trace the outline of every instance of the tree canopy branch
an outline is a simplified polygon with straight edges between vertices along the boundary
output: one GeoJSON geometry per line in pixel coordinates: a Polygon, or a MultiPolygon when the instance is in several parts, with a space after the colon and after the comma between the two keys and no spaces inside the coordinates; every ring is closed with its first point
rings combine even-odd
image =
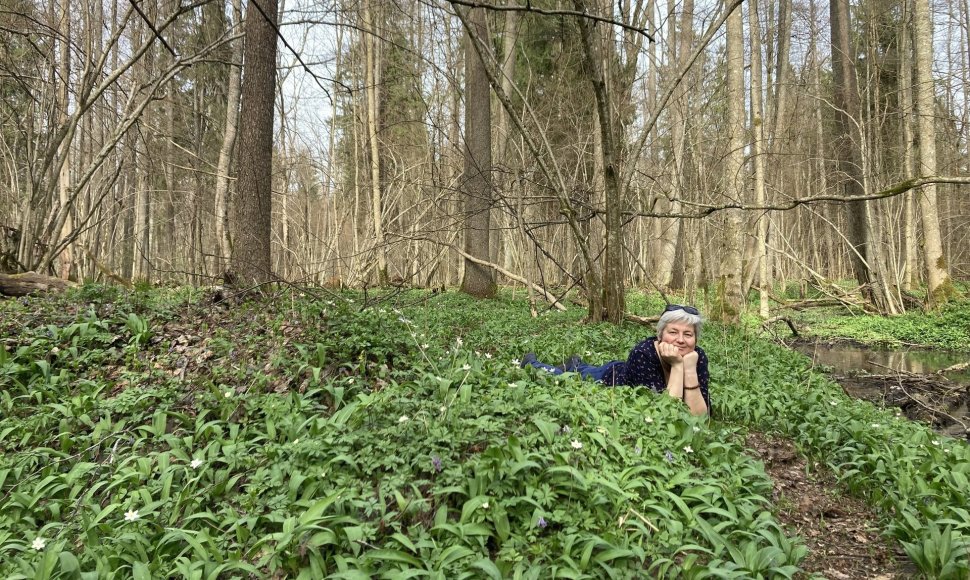
{"type": "MultiPolygon", "coordinates": [[[[929,184],[956,184],[963,185],[970,184],[970,176],[922,176],[905,180],[879,192],[858,196],[820,195],[794,199],[782,204],[761,205],[738,203],[729,203],[718,205],[701,204],[687,200],[676,198],[668,198],[672,202],[679,202],[685,205],[701,208],[698,212],[686,213],[652,212],[625,212],[624,215],[631,217],[643,217],[700,219],[717,212],[729,209],[737,209],[745,211],[784,211],[793,209],[798,206],[822,202],[828,202],[849,203],[861,201],[884,199],[896,196],[929,184]]],[[[600,209],[595,213],[603,213],[600,209]]]]}
{"type": "Polygon", "coordinates": [[[528,2],[524,5],[508,5],[502,6],[489,3],[470,0],[448,0],[451,4],[464,6],[470,8],[481,8],[494,11],[519,11],[554,16],[569,16],[583,18],[616,26],[632,31],[645,37],[651,42],[655,42],[654,37],[644,28],[635,26],[610,18],[595,15],[585,11],[567,10],[554,10],[538,8],[528,2]]]}

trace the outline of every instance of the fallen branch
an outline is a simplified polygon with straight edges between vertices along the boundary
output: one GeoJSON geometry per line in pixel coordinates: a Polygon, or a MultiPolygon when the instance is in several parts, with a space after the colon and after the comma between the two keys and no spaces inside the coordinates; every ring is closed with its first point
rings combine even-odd
{"type": "Polygon", "coordinates": [[[936,373],[941,375],[950,372],[957,372],[965,370],[970,368],[970,362],[965,362],[961,363],[958,363],[936,371],[936,373]]]}
{"type": "Polygon", "coordinates": [[[451,244],[447,244],[464,258],[479,265],[490,268],[512,280],[532,287],[534,291],[540,292],[543,296],[552,306],[561,311],[565,311],[566,307],[552,294],[542,287],[532,283],[524,278],[514,274],[498,265],[472,256],[459,248],[451,244]]]}
{"type": "Polygon", "coordinates": [[[779,321],[783,321],[787,323],[794,337],[798,337],[800,336],[794,324],[790,318],[783,316],[777,316],[767,319],[762,323],[762,327],[767,330],[768,326],[772,323],[779,321]]]}
{"type": "Polygon", "coordinates": [[[0,273],[0,295],[16,297],[25,296],[33,293],[55,291],[61,291],[78,285],[74,282],[31,272],[9,275],[0,273]]]}

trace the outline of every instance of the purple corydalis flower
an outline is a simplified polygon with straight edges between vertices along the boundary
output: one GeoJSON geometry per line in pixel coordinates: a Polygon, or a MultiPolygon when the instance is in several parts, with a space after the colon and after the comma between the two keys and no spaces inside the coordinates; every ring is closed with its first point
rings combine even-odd
{"type": "Polygon", "coordinates": [[[665,457],[668,462],[672,462],[674,461],[674,457],[671,451],[667,450],[665,452],[665,457]]]}
{"type": "Polygon", "coordinates": [[[544,529],[548,525],[546,519],[545,521],[544,517],[540,516],[537,522],[537,526],[544,529]]]}
{"type": "Polygon", "coordinates": [[[432,463],[433,467],[436,472],[440,472],[442,469],[442,462],[439,456],[432,456],[432,463]]]}

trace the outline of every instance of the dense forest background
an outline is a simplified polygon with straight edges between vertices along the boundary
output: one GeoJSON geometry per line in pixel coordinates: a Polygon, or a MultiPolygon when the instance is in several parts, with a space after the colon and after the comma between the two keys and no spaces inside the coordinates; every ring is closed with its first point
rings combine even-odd
{"type": "Polygon", "coordinates": [[[944,302],[953,294],[952,280],[970,279],[970,203],[967,192],[970,14],[966,2],[947,0],[726,1],[598,0],[511,2],[337,0],[303,3],[144,0],[139,2],[6,0],[0,10],[0,186],[1,266],[6,272],[38,271],[66,278],[211,284],[254,250],[239,240],[265,226],[267,276],[292,282],[361,287],[392,283],[423,287],[458,284],[486,296],[495,282],[523,284],[541,294],[550,288],[583,288],[594,317],[616,318],[625,286],[713,293],[721,320],[735,319],[749,289],[761,288],[763,316],[774,285],[811,284],[839,300],[859,300],[886,314],[944,302]],[[260,106],[247,105],[247,83],[255,91],[257,56],[275,55],[276,67],[260,106]],[[247,133],[271,118],[271,159],[264,171],[247,133]],[[830,282],[853,278],[855,289],[830,282]]]}

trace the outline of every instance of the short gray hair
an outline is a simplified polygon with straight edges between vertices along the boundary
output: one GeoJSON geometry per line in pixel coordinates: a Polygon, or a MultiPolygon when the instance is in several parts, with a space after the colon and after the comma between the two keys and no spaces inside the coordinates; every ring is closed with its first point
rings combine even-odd
{"type": "Polygon", "coordinates": [[[691,325],[694,328],[696,340],[700,338],[703,322],[702,316],[689,313],[682,309],[665,311],[661,316],[657,324],[657,336],[662,337],[665,327],[671,323],[682,323],[691,325]]]}

